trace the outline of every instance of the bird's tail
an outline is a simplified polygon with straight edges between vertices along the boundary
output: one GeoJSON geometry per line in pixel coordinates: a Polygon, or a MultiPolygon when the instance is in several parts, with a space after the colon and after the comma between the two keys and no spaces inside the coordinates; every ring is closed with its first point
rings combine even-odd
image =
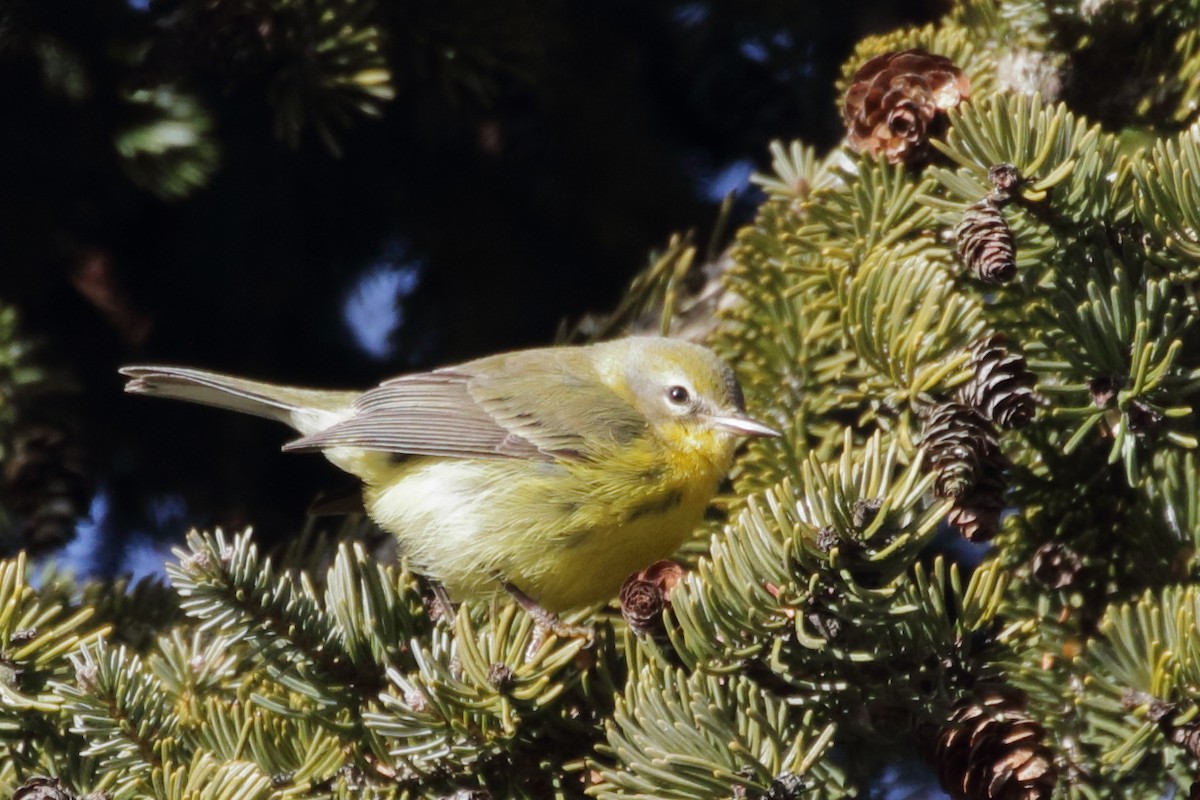
{"type": "Polygon", "coordinates": [[[305,435],[319,431],[349,415],[357,392],[305,389],[250,380],[203,370],[169,366],[130,366],[120,369],[120,373],[130,378],[125,388],[127,392],[184,400],[276,420],[290,426],[305,435]]]}

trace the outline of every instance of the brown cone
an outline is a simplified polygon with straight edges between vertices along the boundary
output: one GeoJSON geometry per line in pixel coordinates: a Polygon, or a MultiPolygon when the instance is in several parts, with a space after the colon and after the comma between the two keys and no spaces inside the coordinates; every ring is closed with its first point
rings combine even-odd
{"type": "Polygon", "coordinates": [[[1057,779],[1051,751],[1043,742],[1044,729],[1025,714],[1023,698],[1008,688],[993,688],[960,702],[945,725],[938,731],[931,757],[943,788],[954,800],[1049,800],[1057,779]]]}
{"type": "Polygon", "coordinates": [[[59,779],[41,776],[37,776],[29,779],[13,793],[12,800],[75,800],[77,795],[63,785],[59,779]]]}
{"type": "Polygon", "coordinates": [[[631,629],[638,635],[658,636],[666,632],[662,617],[663,612],[669,605],[670,592],[685,573],[683,566],[668,560],[662,560],[626,579],[620,591],[619,598],[622,615],[631,629]]]}
{"type": "Polygon", "coordinates": [[[1041,545],[1035,552],[1031,561],[1032,572],[1036,579],[1050,588],[1057,589],[1065,588],[1071,585],[1082,568],[1081,558],[1073,550],[1064,544],[1052,541],[1041,545]]]}
{"type": "Polygon", "coordinates": [[[922,159],[927,152],[929,138],[940,133],[945,124],[945,112],[969,97],[971,84],[962,71],[947,58],[917,49],[885,53],[868,60],[855,74],[843,100],[843,112],[847,127],[847,141],[854,150],[876,156],[884,155],[890,163],[913,162],[922,159]]]}
{"type": "Polygon", "coordinates": [[[1187,750],[1193,758],[1200,758],[1200,723],[1192,722],[1176,728],[1171,733],[1171,741],[1187,750]]]}
{"type": "Polygon", "coordinates": [[[965,265],[983,282],[996,285],[1010,282],[1016,275],[1015,253],[1016,249],[1014,236],[999,207],[991,199],[985,199],[971,206],[964,212],[962,220],[955,230],[958,251],[965,265]]]}
{"type": "Polygon", "coordinates": [[[83,450],[76,438],[58,425],[35,423],[21,427],[14,435],[11,452],[2,467],[4,502],[19,519],[21,546],[32,552],[41,552],[58,546],[73,538],[76,521],[86,513],[92,490],[92,481],[83,450]]]}
{"type": "Polygon", "coordinates": [[[1037,400],[1033,388],[1037,378],[1027,370],[1024,357],[1008,351],[1004,335],[998,333],[978,340],[971,348],[973,377],[960,391],[960,402],[978,409],[985,417],[1002,428],[1011,429],[1023,427],[1031,421],[1036,410],[1037,400]]]}
{"type": "Polygon", "coordinates": [[[984,475],[1002,471],[1006,464],[999,450],[995,431],[992,426],[976,409],[957,403],[944,403],[931,408],[923,426],[921,440],[925,448],[924,469],[935,471],[934,493],[941,497],[966,498],[984,475]]]}
{"type": "Polygon", "coordinates": [[[985,542],[991,540],[998,533],[1007,489],[1007,483],[1004,473],[1006,466],[1005,460],[997,455],[983,463],[979,479],[971,490],[957,501],[947,514],[946,521],[957,528],[965,539],[972,542],[985,542]]]}

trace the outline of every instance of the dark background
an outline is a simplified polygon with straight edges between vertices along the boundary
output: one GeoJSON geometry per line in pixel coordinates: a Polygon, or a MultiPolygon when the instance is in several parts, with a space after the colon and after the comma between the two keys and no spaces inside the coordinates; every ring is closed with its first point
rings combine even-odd
{"type": "MultiPolygon", "coordinates": [[[[507,348],[549,342],[561,321],[612,306],[629,280],[676,230],[709,237],[723,195],[740,188],[733,223],[747,220],[759,198],[745,186],[750,170],[768,168],[768,142],[799,138],[826,148],[842,135],[833,84],[841,64],[861,36],[932,18],[945,9],[935,0],[899,2],[556,2],[533,0],[364,3],[2,0],[0,21],[0,298],[20,311],[22,334],[37,346],[32,357],[54,377],[36,392],[13,393],[19,412],[10,440],[32,425],[49,425],[66,437],[40,463],[40,479],[7,467],[10,548],[29,543],[30,487],[57,474],[60,495],[90,514],[88,559],[99,573],[126,568],[131,542],[175,540],[190,526],[254,524],[261,538],[296,530],[313,495],[346,480],[319,458],[279,454],[287,432],[260,420],[122,394],[119,364],[170,361],[287,382],[334,387],[367,386],[388,375],[507,348]],[[341,106],[315,55],[324,41],[313,14],[355,8],[351,23],[375,28],[395,97],[375,103],[378,118],[341,106]],[[150,142],[183,141],[165,152],[126,147],[147,129],[150,142]],[[375,330],[364,343],[348,318],[375,330]]],[[[37,545],[48,549],[70,532],[41,533],[37,545]]]]}

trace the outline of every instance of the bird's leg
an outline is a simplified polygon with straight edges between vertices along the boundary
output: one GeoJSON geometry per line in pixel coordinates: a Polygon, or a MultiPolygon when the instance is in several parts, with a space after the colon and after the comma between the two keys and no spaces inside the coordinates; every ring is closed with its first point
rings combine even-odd
{"type": "Polygon", "coordinates": [[[455,609],[447,591],[440,581],[431,581],[435,601],[440,608],[443,618],[452,626],[455,619],[455,609]]]}
{"type": "Polygon", "coordinates": [[[540,643],[544,632],[549,631],[561,638],[582,638],[593,639],[595,631],[589,626],[578,626],[565,624],[554,614],[544,608],[514,585],[506,580],[501,579],[501,585],[513,598],[524,611],[530,615],[538,626],[538,630],[531,645],[531,649],[536,650],[540,643]]]}
{"type": "Polygon", "coordinates": [[[445,587],[441,582],[430,577],[418,574],[417,579],[424,590],[432,594],[432,598],[426,597],[427,610],[432,619],[442,618],[448,626],[453,627],[456,615],[454,606],[445,587]]]}

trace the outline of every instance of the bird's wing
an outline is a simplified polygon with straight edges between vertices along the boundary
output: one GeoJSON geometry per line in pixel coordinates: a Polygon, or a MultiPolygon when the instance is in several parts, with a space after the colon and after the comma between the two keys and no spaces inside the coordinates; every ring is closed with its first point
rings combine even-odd
{"type": "Polygon", "coordinates": [[[555,352],[542,350],[499,355],[451,368],[394,378],[358,397],[351,417],[324,430],[286,444],[285,450],[308,450],[342,446],[406,454],[471,458],[588,459],[606,445],[628,441],[645,429],[645,423],[633,407],[608,388],[590,371],[567,367],[553,356],[555,352]]]}

